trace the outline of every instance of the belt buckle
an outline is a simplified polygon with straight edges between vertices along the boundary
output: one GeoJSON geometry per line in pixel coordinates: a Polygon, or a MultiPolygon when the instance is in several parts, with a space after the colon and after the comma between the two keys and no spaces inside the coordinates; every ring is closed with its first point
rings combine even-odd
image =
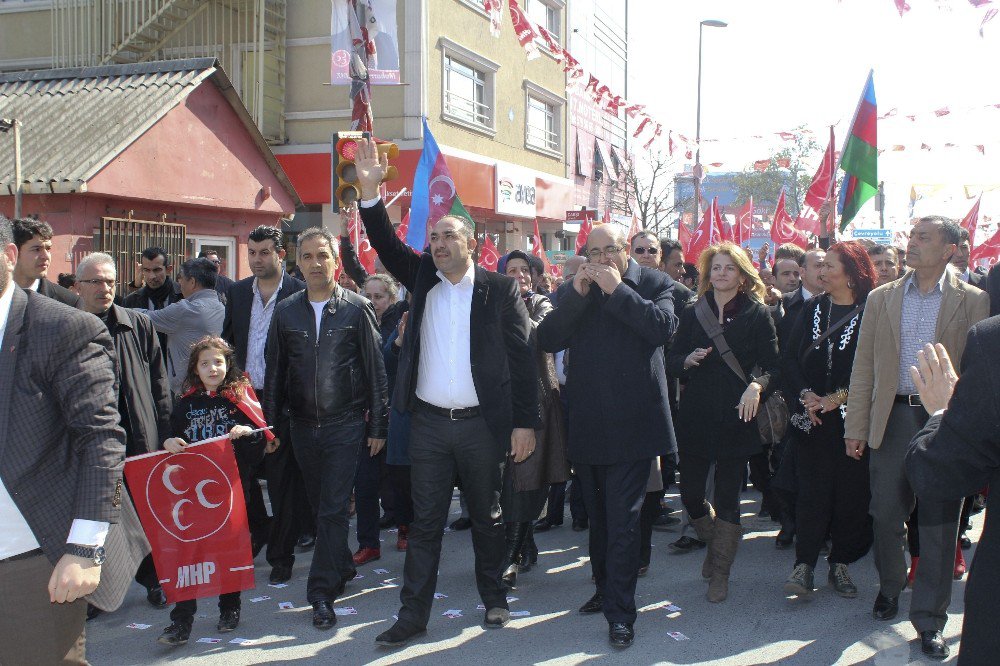
{"type": "Polygon", "coordinates": [[[459,420],[454,415],[456,411],[460,411],[460,409],[456,408],[450,408],[449,411],[449,417],[451,421],[455,421],[459,420]]]}
{"type": "Polygon", "coordinates": [[[908,394],[907,399],[908,397],[908,405],[912,407],[922,407],[922,402],[919,393],[917,394],[908,394]],[[916,402],[913,400],[916,399],[916,402]]]}

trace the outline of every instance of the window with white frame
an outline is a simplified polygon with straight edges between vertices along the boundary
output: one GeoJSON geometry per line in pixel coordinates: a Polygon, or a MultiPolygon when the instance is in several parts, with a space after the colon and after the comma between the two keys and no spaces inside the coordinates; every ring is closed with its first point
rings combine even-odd
{"type": "Polygon", "coordinates": [[[535,23],[540,25],[548,30],[557,39],[561,39],[561,13],[565,3],[563,0],[526,0],[525,5],[525,11],[528,17],[535,23]]]}
{"type": "Polygon", "coordinates": [[[446,38],[441,38],[440,42],[443,53],[442,115],[446,119],[462,125],[492,133],[494,125],[494,81],[499,65],[446,38]]]}
{"type": "Polygon", "coordinates": [[[529,81],[525,81],[524,86],[526,91],[525,138],[525,144],[527,148],[561,156],[562,152],[562,119],[565,101],[563,98],[529,81]]]}

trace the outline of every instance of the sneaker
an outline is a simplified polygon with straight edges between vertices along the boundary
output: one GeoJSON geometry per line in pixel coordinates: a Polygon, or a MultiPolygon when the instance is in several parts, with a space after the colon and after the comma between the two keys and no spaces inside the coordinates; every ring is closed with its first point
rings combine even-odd
{"type": "Polygon", "coordinates": [[[353,554],[353,560],[355,565],[361,565],[380,559],[380,548],[361,547],[353,554]]]}
{"type": "Polygon", "coordinates": [[[397,542],[396,546],[398,551],[407,551],[408,547],[408,526],[399,526],[398,529],[397,542]]]}
{"type": "Polygon", "coordinates": [[[221,633],[233,632],[238,627],[240,619],[240,607],[238,607],[224,609],[220,611],[220,617],[217,626],[217,630],[221,633]]]}
{"type": "Polygon", "coordinates": [[[157,640],[161,644],[171,646],[179,646],[187,643],[191,632],[192,624],[184,622],[174,622],[166,628],[157,640]]]}
{"type": "Polygon", "coordinates": [[[694,550],[705,548],[707,543],[698,539],[687,536],[683,536],[675,542],[669,544],[668,547],[675,552],[682,553],[692,552],[694,550]]]}
{"type": "Polygon", "coordinates": [[[786,595],[794,595],[808,597],[812,595],[814,588],[814,568],[804,563],[801,563],[795,566],[793,572],[784,585],[784,591],[786,595]]]}
{"type": "Polygon", "coordinates": [[[828,579],[837,594],[845,598],[855,598],[858,592],[857,588],[849,576],[847,565],[842,563],[831,563],[828,579]]]}

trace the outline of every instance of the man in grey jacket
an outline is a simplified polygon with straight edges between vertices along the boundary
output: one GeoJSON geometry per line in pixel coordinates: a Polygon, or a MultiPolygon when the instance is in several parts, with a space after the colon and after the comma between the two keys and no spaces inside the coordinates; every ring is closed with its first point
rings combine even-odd
{"type": "Polygon", "coordinates": [[[171,390],[175,396],[181,394],[191,346],[200,339],[208,335],[221,336],[225,314],[225,307],[215,290],[218,273],[218,267],[206,258],[195,258],[181,264],[178,280],[184,299],[158,310],[137,309],[149,317],[157,331],[168,335],[167,354],[167,368],[171,390]]]}

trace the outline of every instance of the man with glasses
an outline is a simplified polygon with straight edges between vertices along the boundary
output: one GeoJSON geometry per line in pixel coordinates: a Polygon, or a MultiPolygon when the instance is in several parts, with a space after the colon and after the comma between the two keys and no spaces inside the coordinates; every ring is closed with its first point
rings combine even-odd
{"type": "Polygon", "coordinates": [[[653,458],[676,450],[667,397],[667,388],[662,347],[672,336],[677,322],[670,290],[673,281],[664,273],[627,258],[624,235],[610,224],[593,228],[584,251],[589,261],[558,292],[559,305],[537,328],[539,344],[546,353],[568,349],[567,391],[569,402],[569,455],[580,480],[590,522],[590,556],[598,591],[580,610],[581,614],[603,612],[609,624],[609,642],[616,647],[628,647],[634,640],[633,624],[636,618],[635,590],[640,561],[639,519],[653,458]]]}
{"type": "Polygon", "coordinates": [[[222,261],[217,251],[213,250],[204,250],[198,254],[198,258],[205,258],[215,264],[219,272],[217,276],[215,289],[219,296],[224,304],[228,296],[229,289],[236,283],[222,273],[222,261]]]}
{"type": "MultiPolygon", "coordinates": [[[[108,329],[115,347],[120,381],[118,404],[121,425],[125,432],[125,453],[127,457],[156,451],[170,435],[170,415],[172,403],[164,356],[150,319],[145,315],[113,304],[117,275],[114,259],[109,254],[93,253],[85,257],[77,267],[77,283],[84,310],[100,318],[108,329]]],[[[167,601],[156,573],[151,555],[147,555],[139,567],[134,579],[146,588],[148,602],[156,608],[165,608],[167,601]]],[[[100,612],[93,605],[87,609],[89,619],[100,612]]]]}

